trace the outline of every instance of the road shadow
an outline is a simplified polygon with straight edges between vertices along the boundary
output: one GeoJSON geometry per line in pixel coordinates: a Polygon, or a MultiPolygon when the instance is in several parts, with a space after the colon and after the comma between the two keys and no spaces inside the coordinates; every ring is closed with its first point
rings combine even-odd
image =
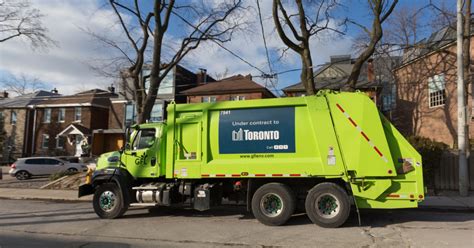
{"type": "MultiPolygon", "coordinates": [[[[459,223],[463,222],[474,221],[474,213],[467,211],[449,211],[422,209],[400,209],[396,210],[376,209],[365,210],[360,210],[361,220],[361,227],[384,227],[395,224],[401,224],[409,222],[419,222],[434,223],[438,222],[449,223],[459,223]]],[[[255,219],[252,213],[246,211],[246,208],[242,206],[221,206],[214,209],[201,212],[190,208],[162,207],[148,209],[148,213],[144,212],[134,213],[132,209],[122,218],[130,219],[139,218],[172,216],[192,218],[204,218],[230,216],[236,216],[238,220],[255,219]]],[[[288,226],[307,225],[313,225],[305,213],[297,213],[284,225],[288,226]]],[[[356,211],[352,210],[347,222],[341,227],[359,227],[359,223],[356,211]]]]}
{"type": "Polygon", "coordinates": [[[93,248],[106,247],[123,248],[133,247],[131,244],[117,242],[91,241],[85,238],[82,240],[68,240],[65,238],[57,236],[53,238],[46,237],[42,237],[38,235],[33,236],[29,235],[10,235],[0,234],[0,247],[40,247],[57,248],[70,247],[93,248]]]}

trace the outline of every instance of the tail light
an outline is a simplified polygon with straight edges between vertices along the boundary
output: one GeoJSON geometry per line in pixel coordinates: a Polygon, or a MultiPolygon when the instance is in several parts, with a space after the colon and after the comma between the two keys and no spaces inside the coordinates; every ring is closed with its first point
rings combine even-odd
{"type": "Polygon", "coordinates": [[[16,169],[16,164],[14,162],[12,165],[11,163],[11,168],[14,169],[16,169]]]}

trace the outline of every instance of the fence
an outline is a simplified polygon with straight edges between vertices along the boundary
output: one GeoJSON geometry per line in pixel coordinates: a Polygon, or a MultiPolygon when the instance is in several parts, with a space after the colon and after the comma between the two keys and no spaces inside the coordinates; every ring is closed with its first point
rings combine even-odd
{"type": "MultiPolygon", "coordinates": [[[[459,169],[458,163],[459,157],[457,151],[449,150],[443,153],[441,158],[440,165],[434,169],[434,184],[435,190],[459,190],[459,169]]],[[[474,158],[472,156],[468,165],[470,185],[470,190],[474,190],[474,158]]],[[[474,156],[474,150],[470,152],[474,156]]]]}

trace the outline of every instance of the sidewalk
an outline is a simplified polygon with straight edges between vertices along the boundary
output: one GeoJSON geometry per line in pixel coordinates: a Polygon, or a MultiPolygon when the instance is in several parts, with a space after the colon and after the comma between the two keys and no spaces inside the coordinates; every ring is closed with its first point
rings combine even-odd
{"type": "Polygon", "coordinates": [[[43,200],[64,201],[79,202],[90,202],[92,199],[92,195],[87,196],[78,198],[78,190],[57,190],[35,189],[13,188],[0,188],[0,199],[16,199],[43,200]]]}
{"type": "MultiPolygon", "coordinates": [[[[19,199],[42,200],[71,201],[69,202],[90,202],[92,198],[92,195],[79,198],[77,196],[78,192],[75,190],[57,190],[35,189],[6,188],[0,188],[0,199],[19,199]]],[[[420,203],[420,208],[427,209],[459,210],[470,210],[474,211],[474,195],[471,191],[470,197],[450,196],[426,196],[426,199],[420,203]]]]}

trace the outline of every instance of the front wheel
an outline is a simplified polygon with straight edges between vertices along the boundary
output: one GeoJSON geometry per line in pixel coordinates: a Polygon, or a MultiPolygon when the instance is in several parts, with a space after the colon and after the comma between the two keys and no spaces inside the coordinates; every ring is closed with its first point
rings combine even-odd
{"type": "Polygon", "coordinates": [[[314,187],[308,192],[305,203],[306,213],[312,222],[322,227],[331,228],[338,227],[345,223],[350,213],[350,205],[349,198],[345,190],[336,184],[332,183],[320,183],[314,187]]]}
{"type": "Polygon", "coordinates": [[[117,184],[113,183],[105,183],[100,185],[99,185],[94,194],[93,199],[93,207],[96,214],[101,218],[108,219],[112,219],[120,217],[125,213],[128,208],[128,203],[125,202],[121,191],[117,184]]]}
{"type": "Polygon", "coordinates": [[[252,201],[252,211],[255,217],[262,223],[266,225],[273,226],[277,226],[285,224],[294,212],[295,208],[295,198],[293,193],[291,189],[287,186],[283,184],[279,183],[269,183],[264,185],[257,190],[253,196],[252,201]]]}

